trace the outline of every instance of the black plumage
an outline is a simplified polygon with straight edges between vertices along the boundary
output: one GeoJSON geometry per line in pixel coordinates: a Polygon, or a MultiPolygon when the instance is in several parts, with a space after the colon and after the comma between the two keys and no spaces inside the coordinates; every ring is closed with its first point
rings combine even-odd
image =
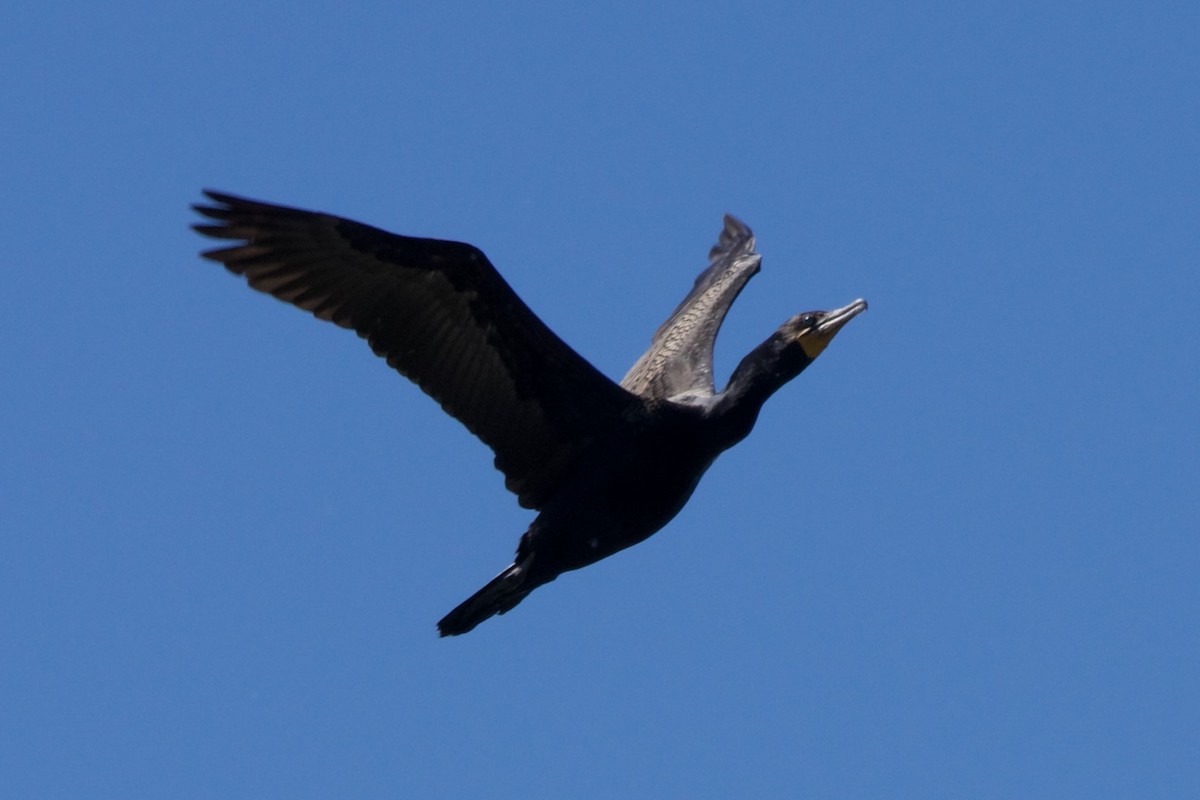
{"type": "Polygon", "coordinates": [[[513,564],[439,622],[441,635],[463,634],[492,615],[510,610],[535,588],[647,538],[677,514],[716,455],[747,436],[765,399],[814,360],[845,323],[867,307],[860,299],[838,310],[795,315],[739,364],[724,391],[715,392],[712,371],[713,342],[730,305],[761,264],[749,228],[729,216],[706,269],[619,386],[607,378],[554,334],[518,297],[478,248],[463,243],[401,236],[338,217],[207,192],[212,203],[194,208],[211,221],[194,226],[200,233],[237,244],[203,253],[248,280],[250,286],[358,333],[387,363],[417,384],[494,451],[496,465],[522,506],[541,512],[521,537],[513,564]]]}

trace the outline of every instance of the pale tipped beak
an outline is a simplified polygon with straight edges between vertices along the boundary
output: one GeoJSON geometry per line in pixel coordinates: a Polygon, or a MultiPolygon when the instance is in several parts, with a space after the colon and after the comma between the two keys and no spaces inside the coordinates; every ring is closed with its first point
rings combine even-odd
{"type": "Polygon", "coordinates": [[[816,327],[816,331],[821,334],[830,335],[834,334],[852,318],[868,309],[868,303],[863,299],[859,298],[847,305],[829,312],[816,327]]]}

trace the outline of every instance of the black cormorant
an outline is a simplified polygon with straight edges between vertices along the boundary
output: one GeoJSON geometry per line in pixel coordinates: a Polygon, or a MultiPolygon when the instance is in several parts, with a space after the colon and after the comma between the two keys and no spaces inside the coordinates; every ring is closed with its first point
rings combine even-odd
{"type": "Polygon", "coordinates": [[[617,385],[562,341],[523,303],[479,249],[469,244],[396,235],[347,219],[206,191],[213,205],[195,205],[196,211],[213,221],[193,226],[200,234],[237,243],[202,254],[248,280],[250,286],[358,333],[388,364],[418,385],[495,452],[495,464],[521,505],[540,512],[520,539],[513,564],[437,623],[442,636],[466,633],[491,616],[507,612],[539,586],[648,538],[679,513],[714,458],[750,433],[765,399],[811,364],[846,323],[868,307],[861,299],[832,311],[814,311],[795,315],[739,362],[724,390],[715,392],[712,368],[714,340],[731,304],[761,265],[750,229],[730,215],[690,293],[654,335],[651,346],[617,385]]]}

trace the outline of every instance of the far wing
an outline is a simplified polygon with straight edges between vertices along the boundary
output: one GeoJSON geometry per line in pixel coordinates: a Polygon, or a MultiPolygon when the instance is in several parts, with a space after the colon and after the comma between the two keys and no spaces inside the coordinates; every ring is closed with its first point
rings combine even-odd
{"type": "Polygon", "coordinates": [[[654,335],[651,346],[633,366],[620,384],[630,392],[649,399],[666,398],[689,391],[710,394],[714,393],[713,366],[713,348],[718,331],[730,307],[746,283],[760,268],[761,256],[754,251],[754,235],[746,225],[730,215],[725,215],[723,232],[710,252],[710,266],[698,276],[691,291],[654,335]]]}
{"type": "Polygon", "coordinates": [[[206,236],[237,241],[234,246],[205,252],[204,256],[247,278],[250,286],[359,334],[388,364],[412,380],[495,451],[495,465],[506,475],[506,485],[525,507],[541,508],[585,448],[645,409],[642,401],[617,386],[555,335],[522,301],[477,248],[463,243],[400,236],[338,217],[252,201],[225,194],[205,192],[216,205],[197,205],[196,210],[217,223],[194,226],[206,236]]]}

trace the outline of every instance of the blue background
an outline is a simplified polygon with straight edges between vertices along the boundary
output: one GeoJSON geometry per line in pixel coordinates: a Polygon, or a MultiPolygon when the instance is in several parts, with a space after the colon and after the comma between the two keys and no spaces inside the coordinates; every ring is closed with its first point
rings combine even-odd
{"type": "Polygon", "coordinates": [[[1200,368],[1200,225],[1200,14],[1191,3],[468,3],[74,3],[37,2],[6,9],[0,31],[0,120],[4,289],[0,331],[0,769],[6,798],[597,797],[1180,797],[1200,795],[1200,368]],[[770,401],[753,436],[718,461],[680,517],[651,541],[538,591],[516,611],[456,640],[438,640],[433,622],[504,566],[531,515],[517,507],[480,444],[349,334],[255,293],[195,254],[205,243],[187,228],[202,185],[336,213],[405,233],[479,244],[534,310],[600,369],[618,380],[690,285],[728,210],[754,227],[765,264],[730,316],[718,347],[718,379],[790,314],[865,297],[872,303],[813,368],[770,401]]]}

